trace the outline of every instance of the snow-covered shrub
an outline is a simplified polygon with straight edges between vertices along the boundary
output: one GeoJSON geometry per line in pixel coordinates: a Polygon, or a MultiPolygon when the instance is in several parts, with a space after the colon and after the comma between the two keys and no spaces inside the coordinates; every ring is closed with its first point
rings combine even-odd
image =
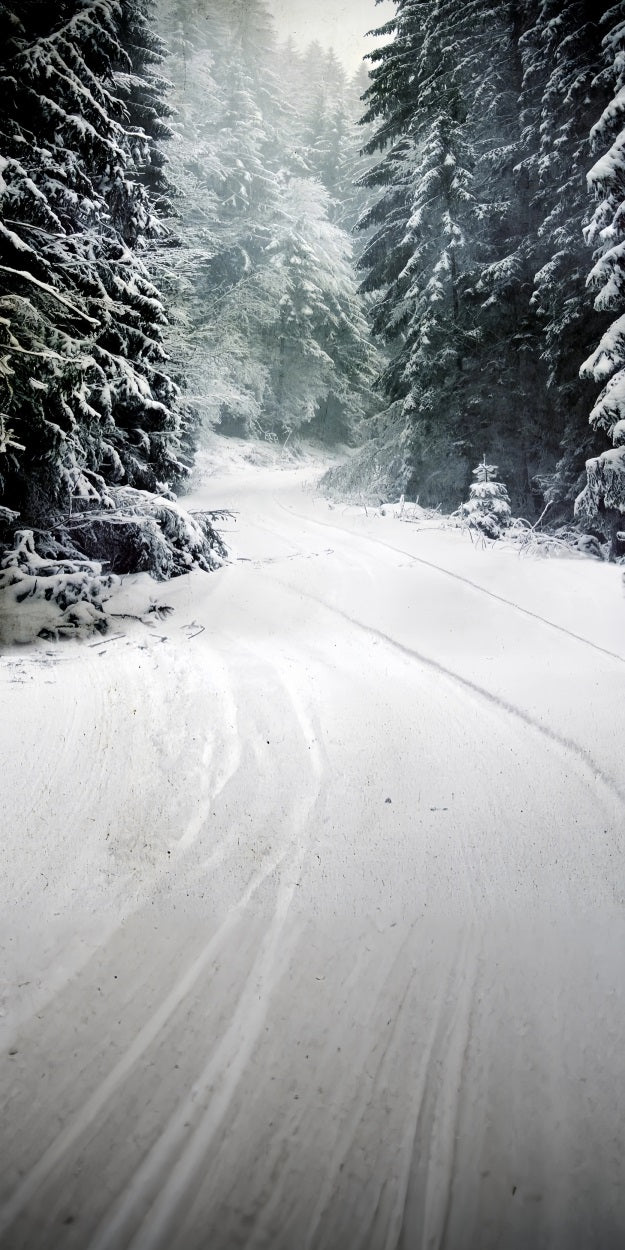
{"type": "Polygon", "coordinates": [[[90,556],[105,560],[110,571],[118,574],[148,572],[158,580],[166,580],[197,568],[212,572],[221,566],[227,551],[208,514],[198,513],[191,515],[177,501],[128,487],[116,487],[109,492],[114,509],[107,511],[82,512],[65,521],[57,533],[61,542],[90,556]]]}
{"type": "Polygon", "coordinates": [[[587,484],[576,500],[575,509],[576,516],[590,526],[597,529],[611,539],[611,556],[618,555],[623,546],[620,536],[625,516],[625,446],[616,446],[589,460],[586,464],[587,484]]]}
{"type": "Polygon", "coordinates": [[[571,526],[560,526],[555,529],[544,531],[522,518],[515,518],[507,529],[505,535],[505,543],[513,547],[519,555],[540,558],[562,557],[569,558],[582,556],[595,558],[601,560],[605,559],[605,552],[596,536],[578,531],[571,526]]]}
{"type": "Polygon", "coordinates": [[[14,524],[19,517],[19,513],[4,506],[0,505],[0,541],[5,541],[14,528],[14,524]]]}
{"type": "Polygon", "coordinates": [[[478,529],[487,537],[493,539],[499,538],[502,532],[510,525],[511,519],[510,501],[505,485],[497,481],[498,467],[494,465],[487,465],[486,456],[473,472],[476,481],[471,486],[469,500],[461,505],[460,516],[469,527],[478,529]]]}
{"type": "Polygon", "coordinates": [[[94,562],[44,558],[36,552],[33,531],[21,530],[15,534],[13,548],[0,558],[0,641],[4,643],[32,641],[35,637],[59,637],[77,636],[95,631],[104,632],[108,625],[104,604],[117,580],[110,574],[103,574],[101,564],[94,562]]]}

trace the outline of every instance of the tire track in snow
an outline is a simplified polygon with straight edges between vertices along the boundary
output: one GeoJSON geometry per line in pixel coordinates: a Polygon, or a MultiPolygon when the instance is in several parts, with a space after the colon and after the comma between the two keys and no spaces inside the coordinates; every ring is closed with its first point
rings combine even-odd
{"type": "MultiPolygon", "coordinates": [[[[440,1089],[447,1105],[446,1121],[449,1189],[453,1178],[456,1141],[454,1130],[458,1119],[458,1100],[462,1088],[466,1055],[471,1035],[471,1021],[478,975],[473,946],[465,937],[457,965],[452,968],[431,1028],[424,1059],[421,1064],[416,1095],[412,1099],[402,1149],[404,1161],[395,1208],[391,1214],[383,1250],[397,1250],[405,1236],[408,1245],[414,1242],[415,1230],[409,1227],[408,1211],[411,1178],[417,1157],[417,1145],[425,1142],[424,1111],[434,1056],[438,1058],[440,1089]],[[458,1036],[461,1044],[460,1062],[451,1059],[455,1041],[458,1036]],[[459,1075],[448,1070],[451,1065],[459,1075]]],[[[427,1204],[424,1217],[425,1233],[421,1240],[424,1246],[434,1246],[441,1230],[434,1225],[428,1231],[427,1204]]],[[[431,1126],[428,1133],[430,1153],[432,1134],[431,1126]]],[[[444,1243],[444,1231],[438,1244],[444,1243]]]]}
{"type": "Polygon", "coordinates": [[[207,734],[204,744],[200,768],[200,790],[196,809],[176,843],[176,849],[181,852],[196,842],[208,820],[211,807],[236,773],[241,763],[242,753],[238,712],[232,685],[226,664],[211,651],[211,677],[216,686],[222,702],[222,723],[228,727],[227,735],[220,740],[218,754],[213,738],[207,734]]]}
{"type": "MultiPolygon", "coordinates": [[[[249,563],[259,568],[275,564],[281,564],[298,559],[318,559],[324,556],[331,556],[335,554],[334,548],[327,548],[321,551],[311,551],[306,549],[294,548],[293,553],[279,556],[255,557],[239,556],[235,563],[242,564],[249,563]]],[[[357,556],[354,551],[350,551],[350,563],[359,568],[375,582],[375,576],[371,569],[371,560],[365,555],[357,556]]],[[[274,538],[278,538],[281,542],[285,541],[284,530],[255,522],[255,529],[267,534],[274,538]]],[[[344,536],[347,531],[336,530],[344,536]]],[[[292,540],[287,540],[292,547],[292,540]]],[[[313,522],[317,524],[325,524],[321,522],[313,522]]],[[[287,512],[291,510],[284,508],[287,512]]]]}
{"type": "Polygon", "coordinates": [[[347,534],[361,542],[373,543],[395,553],[405,556],[412,561],[444,576],[466,585],[472,589],[540,623],[544,626],[561,634],[625,665],[625,656],[610,650],[516,603],[484,587],[461,574],[445,568],[433,562],[397,547],[380,539],[368,535],[364,536],[347,531],[338,526],[301,514],[277,500],[278,506],[290,515],[296,516],[313,524],[331,529],[343,536],[347,534]]]}
{"type": "MultiPolygon", "coordinates": [[[[384,1244],[384,1250],[393,1250],[397,1243],[394,1230],[401,1227],[401,1218],[397,1218],[398,1206],[403,1214],[405,1196],[412,1164],[412,1146],[418,1134],[420,1116],[431,1071],[431,1062],[441,1038],[456,988],[462,985],[465,972],[467,946],[463,946],[460,962],[452,964],[446,982],[442,985],[435,1014],[420,1061],[418,1087],[411,1100],[410,1131],[408,1137],[411,1147],[400,1191],[400,1198],[384,1244]]],[[[311,1218],[303,1250],[313,1250],[317,1244],[321,1249],[325,1243],[317,1241],[324,1217],[336,1195],[336,1187],[356,1138],[358,1127],[362,1122],[371,1102],[371,1087],[361,1082],[356,1102],[336,1144],[328,1165],[325,1182],[321,1190],[311,1218]]],[[[410,993],[419,969],[415,967],[412,971],[394,1020],[392,1032],[376,1066],[373,1084],[379,1083],[385,1088],[384,1074],[388,1065],[395,1061],[394,1047],[409,1004],[410,993]]],[[[406,942],[403,942],[387,978],[390,984],[392,969],[403,959],[406,942]]],[[[364,1033],[361,1055],[366,1057],[370,1050],[370,1037],[364,1033]]],[[[367,1227],[358,1245],[368,1246],[371,1228],[367,1227]]],[[[252,1243],[248,1243],[244,1250],[253,1250],[252,1243]]],[[[372,1225],[377,1215],[377,1208],[373,1215],[372,1225]]],[[[358,1070],[358,1064],[355,1060],[353,1069],[358,1070]]],[[[414,937],[411,930],[407,942],[414,937]]]]}
{"type": "Polygon", "coordinates": [[[285,850],[273,856],[251,880],[239,901],[231,910],[225,920],[176,985],[140,1030],[131,1045],[65,1128],[61,1132],[26,1175],[11,1197],[0,1209],[0,1238],[7,1231],[68,1152],[73,1148],[107,1106],[150,1046],[154,1043],[173,1015],[192,991],[199,979],[234,932],[241,916],[257,892],[282,864],[288,852],[285,850]]]}
{"type": "MultiPolygon", "coordinates": [[[[365,624],[341,609],[331,605],[320,597],[299,588],[295,593],[322,606],[327,612],[344,620],[360,632],[375,638],[390,648],[454,683],[481,700],[513,717],[565,752],[574,756],[592,774],[593,780],[598,780],[621,804],[625,806],[625,789],[622,784],[605,772],[585,749],[569,738],[537,720],[527,712],[431,657],[393,638],[379,629],[365,624]]],[[[273,575],[268,575],[286,590],[293,591],[292,586],[273,575]]]]}
{"type": "MultiPolygon", "coordinates": [[[[351,1055],[350,1069],[354,1084],[353,1095],[355,1105],[338,1134],[327,1167],[327,1177],[321,1188],[308,1224],[308,1233],[299,1250],[310,1250],[315,1234],[327,1208],[342,1167],[348,1156],[358,1125],[362,1122],[371,1098],[371,1091],[388,1061],[391,1042],[396,1033],[402,1007],[408,995],[409,986],[405,989],[391,1035],[374,1067],[374,1073],[369,1072],[367,1062],[372,1056],[371,1037],[385,987],[393,980],[393,975],[404,959],[407,946],[412,936],[412,929],[389,960],[386,961],[375,992],[368,986],[368,1009],[366,1018],[361,1019],[358,1043],[351,1055]]],[[[283,1185],[275,1184],[270,1197],[255,1213],[255,1226],[241,1250],[259,1250],[267,1245],[267,1229],[280,1227],[279,1212],[284,1199],[283,1185]]],[[[356,960],[341,988],[343,1005],[349,1003],[353,994],[357,992],[362,980],[362,969],[356,960]]],[[[278,1137],[276,1143],[277,1149],[267,1163],[267,1172],[277,1172],[284,1139],[278,1137]]],[[[345,1103],[351,1095],[341,1087],[341,1097],[345,1103]]],[[[381,969],[382,960],[378,958],[377,969],[381,969]]],[[[408,980],[410,984],[415,976],[413,972],[408,980]]],[[[281,1240],[277,1245],[285,1246],[281,1240]]]]}
{"type": "MultiPolygon", "coordinates": [[[[105,875],[108,899],[123,899],[124,915],[134,912],[141,903],[137,897],[124,896],[124,879],[113,878],[110,836],[115,827],[99,818],[103,797],[112,776],[120,776],[124,759],[130,773],[132,761],[117,747],[120,712],[127,719],[131,699],[143,708],[139,723],[150,725],[158,722],[162,704],[155,697],[152,680],[145,680],[145,673],[153,674],[151,654],[141,660],[139,670],[127,651],[118,651],[111,660],[97,658],[90,643],[64,641],[54,655],[54,664],[60,666],[65,681],[40,699],[33,727],[37,735],[27,753],[26,765],[36,771],[37,784],[31,787],[24,767],[25,790],[39,796],[34,806],[24,812],[24,850],[33,839],[37,842],[39,856],[64,848],[65,866],[54,859],[43,862],[51,887],[39,907],[39,928],[43,935],[49,927],[48,898],[55,898],[53,919],[70,913],[75,901],[105,875]],[[76,761],[89,761],[79,772],[80,785],[73,785],[71,795],[72,820],[67,820],[68,784],[65,778],[76,776],[76,761]],[[104,861],[93,858],[94,850],[108,848],[104,861]],[[62,870],[64,886],[60,893],[59,879],[62,870]]],[[[28,981],[28,995],[22,994],[18,978],[13,978],[11,1011],[0,1022],[0,1046],[9,1047],[30,1017],[43,1012],[113,935],[115,922],[108,909],[82,942],[64,943],[52,930],[57,952],[55,959],[28,981]]],[[[8,899],[18,901],[8,881],[8,899]]],[[[38,663],[38,653],[28,656],[29,663],[38,663]]],[[[122,800],[110,812],[123,812],[122,800]]],[[[151,868],[145,894],[154,879],[151,868]]]]}
{"type": "MultiPolygon", "coordinates": [[[[115,1213],[105,1221],[89,1245],[89,1250],[112,1250],[126,1240],[137,1216],[162,1178],[162,1183],[146,1217],[142,1221],[136,1234],[128,1244],[134,1250],[147,1250],[163,1243],[170,1244],[169,1235],[179,1210],[226,1115],[238,1084],[255,1047],[268,1011],[266,984],[276,959],[285,921],[296,887],[294,879],[280,889],[272,923],[245,983],[231,1023],[186,1098],[179,1106],[130,1182],[115,1213]],[[209,1098],[207,1108],[190,1136],[188,1130],[189,1122],[196,1111],[197,1102],[209,1098]],[[216,1086],[219,1092],[210,1096],[216,1086]]],[[[289,876],[297,875],[297,865],[293,864],[289,876]]]]}
{"type": "MultiPolygon", "coordinates": [[[[169,1236],[182,1203],[189,1193],[227,1114],[236,1090],[256,1047],[267,1016],[271,991],[276,979],[274,969],[282,970],[284,956],[283,932],[308,851],[308,838],[303,838],[284,870],[269,928],[244,985],[231,1022],[185,1100],[181,1104],[136,1172],[112,1215],[105,1219],[89,1244],[89,1250],[113,1250],[130,1234],[140,1212],[149,1204],[148,1211],[128,1245],[130,1250],[157,1250],[163,1243],[171,1245],[169,1236]],[[190,1136],[187,1128],[201,1099],[208,1099],[208,1104],[190,1136]],[[151,1203],[150,1198],[161,1177],[167,1177],[151,1203]]],[[[314,780],[313,794],[300,802],[300,810],[288,820],[295,825],[295,836],[310,827],[310,818],[319,800],[324,763],[317,734],[299,697],[281,670],[277,670],[281,683],[287,691],[303,738],[309,750],[314,780]]],[[[249,651],[264,657],[262,652],[250,647],[249,651]]]]}
{"type": "Polygon", "coordinates": [[[473,1019],[475,1010],[478,968],[474,965],[471,979],[461,984],[459,995],[450,1025],[445,1073],[441,1080],[436,1105],[436,1114],[430,1137],[430,1146],[425,1191],[422,1241],[425,1246],[443,1248],[446,1244],[452,1209],[454,1180],[458,1174],[457,1164],[462,1093],[466,1086],[469,1049],[473,1034],[473,1019]]]}

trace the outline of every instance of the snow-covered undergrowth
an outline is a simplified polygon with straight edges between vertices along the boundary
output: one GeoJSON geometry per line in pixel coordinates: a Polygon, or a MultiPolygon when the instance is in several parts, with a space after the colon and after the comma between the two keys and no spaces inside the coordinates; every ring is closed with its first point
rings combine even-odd
{"type": "Polygon", "coordinates": [[[474,544],[486,547],[503,543],[512,546],[519,554],[536,556],[540,558],[587,556],[602,560],[609,558],[609,543],[600,541],[596,534],[585,532],[580,524],[545,528],[542,519],[533,523],[521,517],[512,517],[505,528],[478,525],[467,504],[450,514],[444,513],[441,508],[422,507],[418,502],[408,501],[397,491],[397,480],[401,477],[399,461],[389,446],[388,455],[381,454],[379,444],[369,443],[348,459],[332,466],[321,478],[319,488],[333,507],[340,507],[344,510],[364,511],[369,516],[390,516],[421,528],[460,529],[466,532],[474,544]]]}
{"type": "Polygon", "coordinates": [[[16,533],[13,549],[0,560],[0,644],[31,642],[35,637],[58,638],[106,630],[108,622],[104,606],[117,579],[110,574],[103,574],[101,564],[84,560],[45,559],[36,553],[33,531],[23,530],[16,533]]]}
{"type": "Polygon", "coordinates": [[[384,414],[376,423],[375,435],[340,463],[331,467],[323,477],[321,487],[325,494],[337,500],[364,502],[368,505],[380,505],[386,500],[398,498],[406,488],[407,476],[399,428],[396,421],[384,414]]]}
{"type": "Polygon", "coordinates": [[[405,500],[403,496],[398,499],[392,499],[375,503],[368,502],[366,496],[348,497],[342,499],[333,493],[329,498],[324,484],[323,488],[330,510],[338,510],[343,517],[364,515],[368,518],[391,518],[421,528],[449,529],[457,528],[456,520],[437,509],[424,508],[418,503],[405,500]]]}
{"type": "Polygon", "coordinates": [[[103,560],[112,573],[150,572],[157,580],[167,580],[197,567],[211,572],[220,567],[226,555],[226,548],[212,524],[210,514],[201,511],[192,515],[177,501],[128,487],[121,487],[110,491],[112,511],[81,512],[60,526],[58,532],[61,541],[67,540],[88,557],[103,560]]]}
{"type": "Polygon", "coordinates": [[[176,501],[126,487],[110,491],[110,511],[84,511],[64,520],[48,532],[18,531],[13,535],[13,547],[0,552],[0,642],[5,644],[30,642],[37,637],[58,638],[107,631],[108,619],[105,606],[120,575],[147,573],[156,581],[164,581],[196,569],[211,573],[221,567],[227,556],[227,548],[214,527],[212,514],[202,509],[191,513],[176,501]]]}
{"type": "Polygon", "coordinates": [[[572,526],[560,526],[552,531],[539,529],[523,518],[514,518],[501,541],[512,546],[522,555],[530,555],[544,558],[553,557],[563,557],[588,556],[602,560],[608,558],[609,544],[601,543],[595,535],[586,533],[572,526]]]}
{"type": "MultiPolygon", "coordinates": [[[[511,547],[521,556],[540,558],[591,558],[601,560],[609,559],[609,544],[600,542],[595,535],[586,533],[572,526],[561,526],[552,531],[544,531],[522,518],[514,518],[508,528],[497,537],[489,535],[471,523],[460,510],[453,514],[445,514],[439,509],[424,508],[417,503],[401,499],[371,504],[365,495],[341,499],[332,491],[327,504],[332,510],[339,509],[342,516],[364,514],[369,518],[388,517],[426,530],[459,530],[470,538],[472,545],[487,549],[498,547],[511,547]]],[[[325,477],[321,484],[324,494],[328,497],[325,477]]]]}

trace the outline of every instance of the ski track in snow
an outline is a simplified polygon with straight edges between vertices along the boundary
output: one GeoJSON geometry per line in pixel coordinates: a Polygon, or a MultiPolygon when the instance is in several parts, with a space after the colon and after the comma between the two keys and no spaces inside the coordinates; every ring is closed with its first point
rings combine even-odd
{"type": "MultiPolygon", "coordinates": [[[[431,561],[378,539],[367,534],[367,542],[381,546],[394,553],[405,555],[413,563],[429,569],[469,587],[480,594],[484,595],[552,629],[621,663],[625,663],[625,656],[601,646],[577,633],[560,625],[537,613],[529,610],[470,579],[431,561]]],[[[337,527],[327,522],[314,519],[313,524],[336,530],[337,527]]],[[[282,504],[281,507],[292,516],[303,517],[293,509],[282,504]]]]}
{"type": "Polygon", "coordinates": [[[323,600],[300,589],[299,594],[310,598],[321,605],[324,609],[343,619],[356,629],[379,640],[403,655],[455,683],[470,694],[487,702],[508,716],[513,716],[568,754],[575,756],[582,764],[590,779],[595,778],[625,806],[625,786],[604,772],[591,755],[572,740],[561,735],[529,715],[521,708],[500,698],[483,687],[425,655],[399,642],[383,632],[363,623],[334,607],[329,607],[323,600]]]}
{"type": "Polygon", "coordinates": [[[535,562],[497,553],[490,564],[458,535],[433,536],[390,519],[325,518],[326,502],[302,490],[311,472],[247,469],[200,487],[197,505],[237,507],[237,559],[219,575],[181,578],[162,593],[177,611],[151,632],[134,625],[96,643],[0,656],[7,797],[0,840],[9,883],[1,934],[13,1004],[0,1019],[3,1046],[0,1248],[8,1250],[455,1250],[613,1250],[625,1243],[622,1161],[625,1151],[623,782],[623,658],[616,644],[625,614],[614,570],[576,562],[535,562]],[[332,547],[319,550],[318,526],[333,530],[332,547]],[[579,602],[581,634],[567,614],[579,602]],[[515,603],[506,596],[514,561],[515,603]]]}

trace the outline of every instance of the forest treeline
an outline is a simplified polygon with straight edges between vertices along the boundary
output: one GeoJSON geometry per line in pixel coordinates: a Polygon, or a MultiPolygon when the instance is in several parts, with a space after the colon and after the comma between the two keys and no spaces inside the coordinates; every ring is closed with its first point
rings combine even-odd
{"type": "Polygon", "coordinates": [[[103,559],[114,572],[147,568],[165,577],[196,564],[210,569],[223,553],[209,518],[188,518],[174,500],[188,476],[200,423],[220,425],[224,432],[285,438],[303,424],[324,438],[351,440],[360,421],[377,405],[371,389],[379,367],[353,262],[351,230],[365,202],[353,183],[363,167],[356,121],[363,84],[351,85],[335,57],[315,45],[301,59],[293,47],[280,47],[262,0],[190,0],[61,0],[54,8],[40,0],[0,4],[1,165],[0,170],[0,539],[7,549],[26,526],[35,538],[17,542],[25,562],[33,544],[45,558],[81,556],[103,559]]]}
{"type": "MultiPolygon", "coordinates": [[[[142,0],[62,0],[53,7],[41,0],[21,0],[18,4],[0,4],[0,383],[0,539],[15,550],[2,561],[2,586],[19,599],[39,594],[40,559],[104,558],[112,571],[149,568],[163,578],[197,563],[211,569],[222,547],[207,517],[192,521],[176,506],[174,492],[188,473],[191,424],[169,370],[164,340],[168,320],[148,263],[149,249],[162,238],[169,191],[161,143],[170,138],[166,85],[158,70],[164,49],[142,0]]],[[[77,568],[52,565],[66,608],[91,593],[77,568]],[[61,580],[75,574],[74,585],[61,580]]]]}
{"type": "Polygon", "coordinates": [[[376,405],[371,390],[382,363],[372,339],[354,265],[352,231],[367,202],[367,193],[354,185],[369,163],[361,158],[360,96],[367,83],[366,72],[351,83],[336,57],[315,43],[301,56],[291,42],[280,46],[270,14],[261,0],[160,0],[160,26],[171,54],[165,67],[173,87],[175,141],[169,153],[169,175],[176,189],[182,249],[163,258],[176,321],[177,358],[194,402],[208,422],[231,434],[283,437],[305,425],[310,434],[349,442],[360,421],[376,405]]]}
{"type": "Polygon", "coordinates": [[[612,535],[615,551],[625,509],[623,111],[625,104],[625,6],[541,0],[491,4],[488,0],[401,0],[366,68],[350,82],[337,58],[316,44],[303,53],[280,41],[264,0],[40,0],[0,3],[0,541],[7,551],[24,526],[35,536],[19,548],[47,558],[99,557],[121,572],[148,567],[161,576],[218,563],[222,550],[210,517],[188,517],[175,499],[189,473],[201,424],[228,434],[285,439],[298,429],[336,443],[368,443],[343,474],[346,485],[377,474],[389,489],[451,508],[466,498],[472,468],[484,455],[500,464],[514,507],[532,515],[549,503],[555,519],[577,512],[586,528],[612,535]]]}
{"type": "Polygon", "coordinates": [[[373,327],[392,352],[382,380],[394,437],[401,440],[406,489],[431,503],[453,504],[465,491],[470,468],[484,451],[503,465],[515,505],[533,512],[547,501],[562,512],[584,491],[578,509],[592,525],[624,509],[623,452],[617,451],[593,463],[586,488],[584,461],[605,451],[607,437],[621,444],[623,324],[613,316],[623,308],[623,144],[625,6],[565,0],[522,0],[492,4],[485,0],[398,0],[396,18],[382,30],[389,38],[372,56],[365,120],[377,128],[366,148],[382,156],[365,181],[379,196],[364,219],[375,231],[362,258],[364,289],[374,293],[373,327]],[[597,382],[608,383],[598,401],[597,382]]]}

